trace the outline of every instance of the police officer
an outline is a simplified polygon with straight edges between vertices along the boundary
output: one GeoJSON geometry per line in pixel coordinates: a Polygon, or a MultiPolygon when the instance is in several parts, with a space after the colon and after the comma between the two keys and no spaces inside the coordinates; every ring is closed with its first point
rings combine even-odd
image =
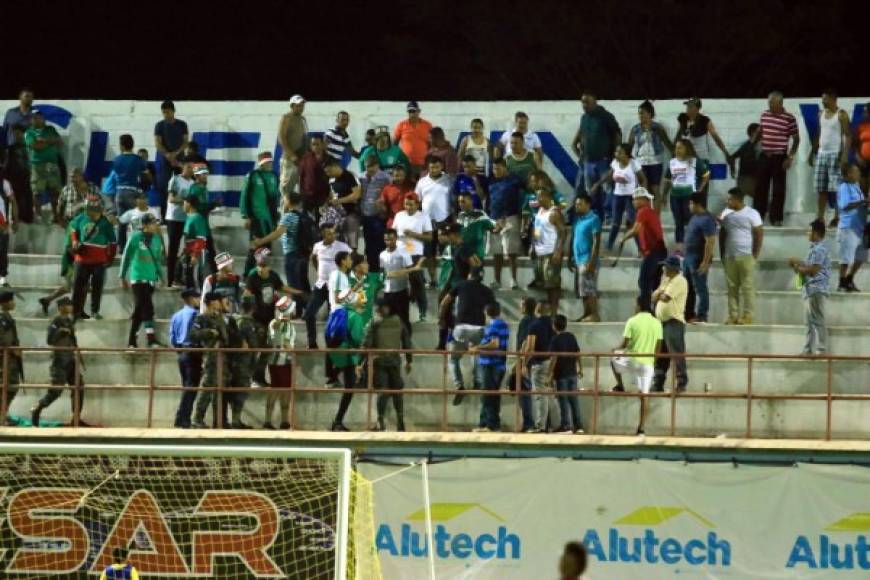
{"type": "MultiPolygon", "coordinates": [[[[89,426],[80,419],[81,409],[83,405],[84,385],[81,373],[76,373],[76,360],[82,369],[84,365],[81,356],[77,351],[59,350],[53,351],[50,369],[51,384],[55,386],[73,386],[71,393],[71,405],[73,413],[73,423],[82,426],[89,426]]],[[[64,297],[57,301],[58,315],[50,323],[47,334],[47,345],[55,347],[78,347],[75,331],[75,319],[73,315],[73,301],[68,297],[64,297]]],[[[46,394],[31,410],[31,419],[33,426],[39,427],[40,413],[62,395],[63,389],[59,388],[51,388],[46,394]]]]}
{"type": "MultiPolygon", "coordinates": [[[[174,426],[178,428],[189,428],[195,400],[202,374],[202,353],[197,351],[187,351],[177,353],[178,364],[184,390],[176,414],[174,426]]],[[[194,348],[195,344],[190,336],[193,323],[199,311],[200,301],[200,293],[193,289],[185,289],[179,294],[185,305],[171,317],[170,324],[169,341],[172,348],[194,348]]]]}
{"type": "MultiPolygon", "coordinates": [[[[238,341],[232,341],[234,347],[253,349],[249,352],[233,353],[230,358],[232,381],[232,386],[238,388],[247,388],[252,386],[252,378],[257,361],[260,355],[255,349],[265,348],[267,344],[267,329],[260,322],[253,318],[256,301],[252,295],[243,295],[241,302],[241,313],[234,321],[234,325],[237,329],[238,341]]],[[[241,421],[243,406],[249,393],[239,392],[233,392],[229,398],[232,414],[232,420],[231,427],[235,429],[249,429],[250,427],[241,421]]]]}
{"type": "MultiPolygon", "coordinates": [[[[0,291],[0,349],[8,351],[6,362],[8,373],[3,379],[7,389],[6,394],[6,410],[10,408],[18,390],[18,386],[23,378],[23,366],[21,354],[12,347],[20,346],[16,323],[11,314],[16,306],[13,293],[8,291],[0,291]]],[[[8,416],[4,416],[6,425],[13,425],[8,416]]]]}
{"type": "MultiPolygon", "coordinates": [[[[382,298],[377,301],[378,315],[367,327],[362,346],[368,349],[385,349],[394,350],[411,348],[410,337],[407,326],[401,318],[394,312],[392,303],[386,299],[382,298]]],[[[376,390],[386,389],[400,391],[405,387],[401,371],[401,355],[395,351],[376,355],[373,364],[373,385],[376,390]]],[[[403,397],[399,394],[379,394],[377,400],[377,424],[373,430],[386,431],[385,416],[388,401],[391,397],[396,414],[398,431],[405,431],[403,411],[403,397]]],[[[405,373],[410,374],[412,367],[412,354],[408,351],[405,355],[405,373]]],[[[364,367],[362,360],[358,366],[358,373],[361,374],[364,367]]]]}
{"type": "MultiPolygon", "coordinates": [[[[224,309],[222,299],[219,294],[213,292],[205,295],[206,312],[197,316],[194,321],[190,333],[192,341],[199,346],[205,348],[225,348],[229,346],[229,334],[223,311],[224,309]]],[[[221,385],[229,385],[231,376],[227,355],[216,352],[207,352],[205,356],[204,369],[204,377],[202,381],[202,387],[214,389],[221,385]]],[[[211,390],[202,390],[197,397],[194,416],[191,426],[198,429],[206,428],[204,421],[205,413],[215,400],[216,392],[211,390]]],[[[216,425],[216,416],[212,419],[216,425]]],[[[213,415],[217,414],[213,407],[213,415]]]]}

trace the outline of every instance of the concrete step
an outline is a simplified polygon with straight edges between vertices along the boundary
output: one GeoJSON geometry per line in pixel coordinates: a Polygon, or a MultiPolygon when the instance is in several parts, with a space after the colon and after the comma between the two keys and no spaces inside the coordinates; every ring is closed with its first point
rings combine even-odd
{"type": "MultiPolygon", "coordinates": [[[[59,254],[63,246],[64,230],[58,226],[50,226],[39,224],[22,224],[18,231],[13,235],[9,250],[14,253],[43,254],[59,254]]],[[[763,254],[766,259],[786,259],[794,254],[803,255],[807,249],[806,225],[790,227],[766,227],[763,254]]],[[[243,255],[247,251],[249,239],[248,231],[238,225],[220,225],[221,222],[213,222],[212,227],[216,247],[218,251],[228,251],[237,256],[243,255]]],[[[673,227],[665,225],[666,243],[670,246],[674,244],[673,227]]],[[[833,255],[836,256],[835,233],[832,229],[829,242],[833,255]]],[[[272,249],[277,255],[281,254],[280,244],[275,242],[272,249]]]]}
{"type": "MultiPolygon", "coordinates": [[[[804,323],[804,303],[798,291],[762,291],[757,293],[755,321],[760,324],[785,325],[800,325],[804,323]]],[[[826,313],[829,326],[847,326],[870,325],[870,293],[842,293],[832,292],[829,297],[826,313]]],[[[622,322],[633,310],[636,293],[634,289],[608,289],[601,289],[599,301],[602,320],[609,322],[622,322]]],[[[134,307],[132,292],[113,286],[104,291],[101,309],[102,315],[108,319],[128,319],[134,307]]],[[[37,318],[43,316],[38,300],[54,288],[37,286],[19,287],[13,288],[19,298],[16,309],[16,317],[37,318]]],[[[167,319],[181,307],[178,289],[158,288],[154,295],[156,318],[167,319]]],[[[507,320],[516,321],[521,317],[521,302],[531,291],[510,290],[502,289],[496,295],[507,320]]],[[[719,290],[713,290],[710,297],[711,305],[709,320],[714,323],[723,322],[727,317],[727,295],[719,290]]],[[[579,319],[583,310],[581,302],[574,297],[573,291],[566,289],[564,297],[560,304],[560,311],[571,320],[579,319]]],[[[429,315],[434,316],[438,295],[437,291],[428,289],[429,315]]],[[[411,319],[416,321],[418,311],[416,305],[411,305],[411,319]]],[[[56,310],[53,306],[49,312],[53,316],[56,310]]]]}
{"type": "MultiPolygon", "coordinates": [[[[417,377],[440,377],[439,360],[421,360],[419,356],[413,373],[406,380],[406,418],[410,430],[439,431],[445,418],[448,430],[467,430],[476,426],[480,406],[479,397],[468,395],[460,406],[452,407],[451,398],[442,395],[414,394],[419,387],[440,388],[440,384],[418,384],[417,377]]],[[[819,437],[824,434],[826,413],[824,400],[756,400],[751,404],[754,436],[779,437],[819,437]]],[[[747,403],[745,399],[710,399],[702,396],[697,398],[678,397],[676,418],[677,434],[685,436],[742,436],[745,432],[747,403]]],[[[755,361],[753,369],[753,394],[820,394],[825,392],[826,365],[817,361],[801,360],[755,361]]],[[[148,392],[125,386],[114,389],[89,389],[82,414],[85,421],[105,426],[141,427],[147,424],[148,392]]],[[[745,363],[723,361],[702,360],[690,362],[690,393],[703,393],[702,380],[713,380],[713,393],[746,393],[745,363]]],[[[324,388],[322,392],[295,394],[296,427],[300,429],[327,429],[332,420],[340,394],[324,388]]],[[[135,379],[134,385],[148,384],[147,365],[135,362],[135,355],[87,355],[86,383],[97,386],[99,380],[123,374],[135,379]]],[[[632,433],[637,418],[637,400],[601,396],[597,432],[611,434],[632,433]]],[[[834,437],[866,437],[870,432],[865,419],[870,406],[867,401],[835,401],[832,410],[834,437]]],[[[862,377],[866,375],[866,363],[838,362],[833,365],[833,393],[838,394],[864,392],[862,377]]],[[[152,427],[171,427],[180,395],[178,391],[157,390],[153,396],[152,427]]],[[[647,425],[648,434],[669,434],[671,400],[659,398],[651,401],[647,425]]],[[[345,424],[356,430],[366,429],[369,398],[362,392],[354,398],[345,424]]],[[[245,422],[255,426],[261,426],[266,393],[251,389],[245,408],[245,422]]],[[[44,392],[44,388],[22,389],[9,411],[14,416],[28,416],[30,408],[44,392]]],[[[177,370],[170,354],[160,354],[156,376],[158,384],[177,385],[177,370]]],[[[298,376],[302,386],[323,385],[312,380],[322,366],[302,356],[298,376]]],[[[512,429],[517,412],[514,396],[502,396],[502,419],[505,429],[512,429]]],[[[30,355],[27,362],[28,382],[46,381],[46,365],[30,364],[43,355],[30,355]]],[[[65,394],[61,401],[43,413],[45,419],[68,420],[68,399],[65,394]]],[[[593,400],[591,396],[581,396],[580,401],[584,424],[588,430],[592,420],[593,400]]],[[[581,380],[581,395],[591,395],[592,360],[586,359],[586,378],[581,380]]],[[[601,368],[601,386],[611,385],[609,370],[601,368]]]]}
{"type": "MultiPolygon", "coordinates": [[[[719,324],[687,327],[687,350],[695,353],[716,354],[790,355],[801,352],[804,343],[805,327],[796,325],[770,325],[730,326],[719,324]]],[[[125,347],[129,321],[119,319],[105,319],[101,321],[91,320],[81,321],[77,326],[77,336],[82,347],[125,347]]],[[[583,349],[588,352],[608,352],[622,342],[623,322],[605,322],[596,324],[569,323],[569,330],[575,333],[583,349]]],[[[839,326],[830,329],[830,351],[843,356],[866,356],[866,328],[862,326],[839,326]]],[[[48,319],[18,318],[17,323],[21,344],[25,346],[44,346],[48,319]]],[[[419,349],[434,348],[437,343],[438,331],[436,322],[413,323],[413,345],[419,349]]],[[[305,346],[305,327],[300,321],[297,327],[297,343],[300,348],[305,346]]],[[[167,335],[168,321],[157,320],[157,331],[163,340],[167,335]]],[[[322,344],[323,322],[318,325],[318,341],[322,344]]],[[[516,327],[516,322],[510,322],[512,342],[516,327]]]]}

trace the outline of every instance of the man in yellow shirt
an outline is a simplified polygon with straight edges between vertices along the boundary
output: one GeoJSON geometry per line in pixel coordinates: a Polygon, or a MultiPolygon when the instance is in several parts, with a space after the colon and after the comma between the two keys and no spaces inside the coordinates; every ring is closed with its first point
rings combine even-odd
{"type": "Polygon", "coordinates": [[[124,548],[115,548],[113,551],[113,563],[104,570],[100,576],[100,580],[139,580],[139,575],[136,569],[128,560],[128,550],[124,548]]]}
{"type": "MultiPolygon", "coordinates": [[[[660,285],[652,296],[656,318],[662,323],[663,335],[661,354],[685,354],[685,308],[688,291],[688,282],[681,272],[680,258],[672,254],[661,263],[664,269],[660,285]]],[[[667,357],[657,357],[655,363],[655,373],[652,392],[663,392],[665,380],[672,361],[675,363],[676,381],[676,392],[684,392],[688,381],[685,357],[680,356],[671,358],[667,357]]]]}

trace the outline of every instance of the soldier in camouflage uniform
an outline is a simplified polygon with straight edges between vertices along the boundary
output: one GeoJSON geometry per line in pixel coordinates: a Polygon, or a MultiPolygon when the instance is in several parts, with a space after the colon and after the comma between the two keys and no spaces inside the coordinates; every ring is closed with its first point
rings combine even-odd
{"type": "MultiPolygon", "coordinates": [[[[241,302],[241,313],[235,320],[239,336],[238,347],[249,349],[265,348],[268,344],[267,337],[267,330],[260,322],[253,318],[253,314],[256,304],[254,297],[250,295],[243,295],[241,302]]],[[[253,350],[249,352],[233,353],[230,359],[232,379],[232,386],[238,388],[249,388],[260,353],[253,350]]],[[[251,428],[241,421],[241,417],[244,403],[249,393],[235,392],[229,397],[232,410],[232,422],[231,427],[235,429],[246,429],[251,428]]]]}
{"type": "MultiPolygon", "coordinates": [[[[4,291],[0,293],[0,349],[10,349],[6,361],[8,372],[7,376],[3,379],[7,387],[6,402],[6,410],[10,408],[18,390],[18,386],[23,378],[23,366],[20,352],[11,347],[19,347],[19,341],[16,323],[11,313],[15,308],[15,302],[13,292],[4,291]]],[[[6,425],[13,425],[9,418],[4,416],[6,425]]]]}
{"type": "MultiPolygon", "coordinates": [[[[77,419],[80,426],[89,426],[80,420],[81,409],[83,405],[84,386],[82,374],[76,372],[76,363],[78,359],[79,367],[84,368],[80,354],[74,351],[53,351],[50,369],[51,384],[57,386],[75,386],[70,392],[73,415],[73,425],[77,419]]],[[[63,297],[57,303],[59,314],[51,322],[48,328],[47,339],[47,345],[57,347],[78,347],[75,331],[75,319],[73,315],[73,301],[68,297],[63,297]]],[[[63,389],[55,388],[49,389],[46,394],[31,410],[31,421],[34,426],[39,426],[41,412],[62,395],[63,389]]]]}
{"type": "MultiPolygon", "coordinates": [[[[210,293],[205,296],[207,308],[206,313],[198,315],[194,321],[190,332],[191,338],[198,346],[206,348],[226,348],[229,344],[229,333],[224,316],[221,296],[215,293],[210,293]]],[[[219,386],[219,377],[221,385],[229,385],[231,376],[228,358],[226,354],[221,355],[216,352],[207,352],[205,357],[202,387],[214,389],[219,386]],[[222,368],[219,374],[219,364],[222,368]]],[[[216,391],[210,391],[201,390],[197,398],[194,417],[191,426],[195,428],[206,428],[204,421],[205,414],[208,408],[216,399],[216,391]]],[[[216,411],[213,407],[213,421],[216,425],[216,411]]]]}

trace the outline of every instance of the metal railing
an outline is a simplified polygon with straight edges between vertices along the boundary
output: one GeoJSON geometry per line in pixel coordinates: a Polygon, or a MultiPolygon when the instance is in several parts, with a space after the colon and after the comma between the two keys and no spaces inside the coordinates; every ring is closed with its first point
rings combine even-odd
{"type": "MultiPolygon", "coordinates": [[[[449,387],[450,361],[451,356],[472,357],[476,355],[439,350],[303,349],[280,351],[273,349],[183,349],[161,348],[143,349],[103,348],[43,348],[17,347],[2,349],[2,396],[0,400],[0,417],[6,417],[8,406],[10,357],[58,351],[71,351],[80,356],[75,356],[75,377],[81,376],[88,355],[123,355],[148,358],[147,384],[91,384],[75,386],[25,382],[14,387],[20,391],[49,388],[72,391],[73,405],[72,426],[78,427],[84,391],[146,391],[148,396],[146,427],[153,428],[155,395],[162,392],[183,392],[195,389],[178,385],[157,385],[158,358],[183,352],[218,353],[217,387],[196,387],[196,392],[215,392],[214,418],[218,429],[224,424],[224,398],[231,393],[272,392],[290,395],[290,428],[297,427],[297,407],[300,394],[319,396],[349,393],[366,397],[366,425],[372,425],[374,400],[377,395],[394,395],[402,397],[441,397],[440,431],[450,431],[449,411],[451,398],[458,393],[468,397],[495,395],[515,399],[537,395],[549,397],[574,397],[592,401],[591,419],[587,433],[599,434],[602,401],[612,398],[666,399],[670,402],[668,436],[680,436],[676,426],[680,400],[741,400],[746,402],[745,438],[753,438],[753,403],[764,401],[824,401],[826,410],[824,440],[832,439],[834,402],[870,401],[870,394],[835,393],[833,387],[834,363],[870,363],[870,357],[823,355],[800,357],[792,355],[742,354],[658,354],[657,358],[684,358],[688,361],[744,361],[746,366],[745,392],[709,392],[705,389],[678,392],[673,367],[670,372],[670,389],[666,392],[638,393],[627,384],[624,393],[602,388],[602,364],[607,370],[610,360],[620,355],[613,352],[584,352],[579,355],[585,361],[592,360],[592,388],[581,388],[575,391],[536,391],[523,389],[523,374],[507,372],[501,390],[466,389],[461,391],[449,387]],[[354,388],[327,388],[323,386],[301,386],[299,380],[299,359],[336,353],[369,355],[398,354],[404,356],[408,351],[416,357],[435,356],[442,358],[440,386],[429,386],[438,381],[424,380],[430,385],[399,390],[377,388],[374,383],[374,356],[365,356],[365,385],[354,388]],[[258,388],[225,386],[224,358],[232,353],[289,353],[293,355],[291,388],[273,387],[258,388]],[[754,375],[759,363],[770,361],[810,361],[825,368],[824,386],[817,393],[776,393],[758,392],[754,375]]],[[[508,370],[513,362],[521,371],[528,368],[527,359],[531,357],[578,357],[578,353],[531,353],[487,351],[486,355],[507,355],[508,370]]],[[[521,407],[518,403],[514,408],[513,432],[521,431],[521,407]]]]}

